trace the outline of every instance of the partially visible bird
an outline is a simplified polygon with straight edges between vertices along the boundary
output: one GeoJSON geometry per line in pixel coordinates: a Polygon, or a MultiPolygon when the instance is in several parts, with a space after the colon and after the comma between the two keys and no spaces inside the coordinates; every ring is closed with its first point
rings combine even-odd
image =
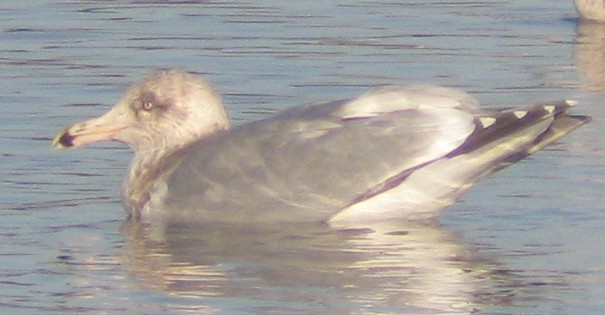
{"type": "Polygon", "coordinates": [[[605,0],[575,0],[574,3],[577,11],[581,19],[595,21],[605,22],[605,0]]]}

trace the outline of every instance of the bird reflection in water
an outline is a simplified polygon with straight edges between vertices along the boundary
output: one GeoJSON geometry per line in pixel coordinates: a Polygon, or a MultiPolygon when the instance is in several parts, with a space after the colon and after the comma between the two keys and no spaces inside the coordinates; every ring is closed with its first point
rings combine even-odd
{"type": "Polygon", "coordinates": [[[332,314],[348,313],[352,310],[379,312],[412,312],[432,314],[436,312],[472,312],[481,309],[481,305],[505,305],[512,302],[521,284],[514,274],[489,259],[480,259],[472,249],[459,244],[456,235],[439,226],[416,223],[387,224],[377,223],[357,229],[351,228],[340,230],[314,224],[289,224],[277,226],[223,225],[148,225],[130,220],[123,228],[128,244],[122,258],[124,268],[146,287],[185,297],[251,299],[269,308],[283,309],[284,304],[293,311],[328,311],[332,314]]]}
{"type": "Polygon", "coordinates": [[[605,90],[605,54],[602,53],[605,51],[605,23],[597,23],[590,21],[579,20],[576,29],[576,41],[574,55],[578,71],[583,80],[583,87],[588,90],[605,90]]]}

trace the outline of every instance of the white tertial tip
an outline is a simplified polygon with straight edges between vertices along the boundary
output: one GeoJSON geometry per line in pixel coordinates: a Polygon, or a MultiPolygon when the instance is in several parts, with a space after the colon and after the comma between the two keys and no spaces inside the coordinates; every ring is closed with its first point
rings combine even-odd
{"type": "Polygon", "coordinates": [[[518,118],[518,119],[522,119],[524,117],[528,114],[528,112],[523,110],[516,110],[518,111],[513,111],[514,116],[518,118]]]}
{"type": "Polygon", "coordinates": [[[572,107],[576,106],[578,103],[577,101],[573,100],[566,100],[564,101],[568,106],[572,107]]]}
{"type": "Polygon", "coordinates": [[[555,110],[556,109],[554,105],[546,105],[542,107],[550,114],[552,114],[555,110]]]}
{"type": "Polygon", "coordinates": [[[492,117],[480,117],[479,120],[483,128],[487,128],[494,124],[496,122],[496,118],[492,117]]]}

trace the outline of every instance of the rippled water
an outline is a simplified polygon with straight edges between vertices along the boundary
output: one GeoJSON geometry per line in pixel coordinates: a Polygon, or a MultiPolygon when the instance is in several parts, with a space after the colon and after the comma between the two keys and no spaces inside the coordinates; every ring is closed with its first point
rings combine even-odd
{"type": "Polygon", "coordinates": [[[602,314],[605,310],[604,148],[605,25],[577,23],[571,1],[516,1],[372,1],[362,2],[334,1],[172,1],[22,1],[0,5],[0,305],[3,313],[20,314],[60,313],[123,314],[425,314],[448,313],[511,314],[602,314]],[[581,103],[576,111],[593,115],[593,122],[552,147],[480,183],[434,225],[393,224],[338,231],[319,226],[181,226],[147,227],[127,222],[119,198],[121,181],[131,153],[120,144],[111,143],[67,152],[50,150],[51,137],[63,125],[102,113],[117,100],[127,85],[155,68],[180,67],[205,75],[223,96],[232,118],[238,124],[255,120],[292,105],[352,97],[375,85],[429,82],[462,88],[475,94],[486,106],[503,107],[563,98],[575,98],[581,103]]]}

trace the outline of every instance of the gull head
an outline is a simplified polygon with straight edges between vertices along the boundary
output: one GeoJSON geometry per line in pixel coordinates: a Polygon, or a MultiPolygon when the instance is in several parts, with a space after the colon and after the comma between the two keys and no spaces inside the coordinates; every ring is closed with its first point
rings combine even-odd
{"type": "Polygon", "coordinates": [[[167,153],[185,147],[198,140],[220,132],[229,128],[229,119],[219,96],[206,81],[194,75],[178,70],[162,70],[154,73],[130,87],[120,101],[106,114],[64,128],[54,137],[53,148],[73,148],[100,141],[113,140],[124,142],[138,154],[160,150],[167,153]]]}

